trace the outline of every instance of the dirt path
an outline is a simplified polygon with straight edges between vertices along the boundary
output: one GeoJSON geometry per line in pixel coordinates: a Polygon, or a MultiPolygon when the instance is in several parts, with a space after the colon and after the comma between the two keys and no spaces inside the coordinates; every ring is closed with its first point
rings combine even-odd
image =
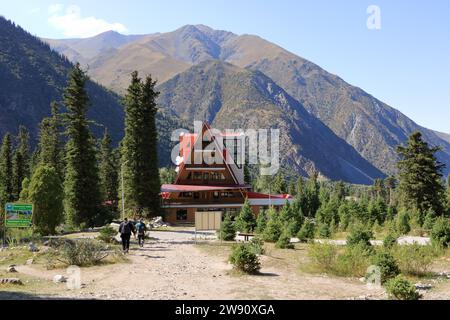
{"type": "MultiPolygon", "coordinates": [[[[211,254],[195,245],[192,240],[192,232],[152,232],[152,237],[157,239],[147,243],[143,249],[135,247],[130,252],[128,263],[103,266],[82,269],[81,280],[84,285],[81,290],[70,291],[64,288],[64,284],[59,285],[62,289],[58,296],[87,299],[220,299],[228,300],[237,299],[346,299],[370,295],[375,296],[383,293],[368,290],[366,286],[357,280],[306,274],[298,271],[283,267],[283,263],[275,261],[279,258],[264,256],[262,260],[262,276],[237,276],[230,274],[231,267],[226,261],[226,256],[211,254]]],[[[57,274],[64,274],[64,270],[45,271],[34,266],[18,266],[18,272],[50,280],[57,274]]]]}

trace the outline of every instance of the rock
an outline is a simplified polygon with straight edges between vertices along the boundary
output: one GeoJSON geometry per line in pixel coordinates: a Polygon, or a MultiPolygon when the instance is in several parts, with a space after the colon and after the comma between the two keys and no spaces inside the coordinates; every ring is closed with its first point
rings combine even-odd
{"type": "Polygon", "coordinates": [[[53,278],[53,282],[58,283],[63,283],[67,282],[67,277],[66,277],[62,275],[57,275],[53,278]]]}
{"type": "Polygon", "coordinates": [[[17,266],[13,265],[9,265],[11,266],[8,266],[7,271],[9,273],[15,273],[19,272],[14,268],[17,266]]]}
{"type": "Polygon", "coordinates": [[[424,284],[418,283],[416,284],[415,285],[415,286],[417,290],[430,290],[434,287],[433,286],[429,284],[424,284]]]}
{"type": "Polygon", "coordinates": [[[26,265],[32,265],[34,263],[34,259],[29,259],[26,261],[26,265]]]}
{"type": "Polygon", "coordinates": [[[28,249],[32,252],[39,252],[39,249],[32,243],[30,243],[28,249]]]}
{"type": "Polygon", "coordinates": [[[1,278],[0,280],[0,284],[8,284],[21,285],[23,284],[21,280],[17,278],[1,278]]]}

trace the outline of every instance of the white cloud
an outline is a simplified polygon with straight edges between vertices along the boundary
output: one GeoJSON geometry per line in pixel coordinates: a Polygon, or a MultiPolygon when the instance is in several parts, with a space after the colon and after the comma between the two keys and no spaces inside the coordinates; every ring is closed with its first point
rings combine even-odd
{"type": "Polygon", "coordinates": [[[82,17],[80,7],[73,5],[67,7],[65,12],[63,12],[64,6],[60,4],[54,4],[48,7],[48,11],[50,15],[48,21],[50,25],[59,30],[67,37],[76,37],[85,38],[94,36],[103,32],[110,31],[124,32],[128,30],[122,23],[110,23],[102,19],[91,17],[82,17]]]}

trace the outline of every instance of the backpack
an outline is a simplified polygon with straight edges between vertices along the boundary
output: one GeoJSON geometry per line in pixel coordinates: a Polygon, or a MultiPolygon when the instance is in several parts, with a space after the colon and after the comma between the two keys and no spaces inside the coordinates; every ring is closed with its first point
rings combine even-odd
{"type": "Polygon", "coordinates": [[[139,234],[143,234],[145,231],[146,227],[144,223],[140,223],[140,221],[137,226],[137,229],[139,234]]]}
{"type": "Polygon", "coordinates": [[[126,222],[128,223],[124,223],[123,226],[122,230],[122,234],[131,234],[132,232],[131,222],[126,222]]]}

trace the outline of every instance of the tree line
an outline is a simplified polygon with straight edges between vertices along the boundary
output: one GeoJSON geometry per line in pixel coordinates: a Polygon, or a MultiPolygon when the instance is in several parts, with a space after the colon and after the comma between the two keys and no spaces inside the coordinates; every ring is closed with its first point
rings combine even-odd
{"type": "Polygon", "coordinates": [[[29,202],[34,204],[34,228],[41,234],[53,234],[62,223],[66,229],[80,229],[102,225],[117,216],[120,202],[125,200],[127,215],[149,216],[159,214],[159,202],[160,182],[157,151],[157,134],[155,120],[157,110],[156,99],[159,93],[155,89],[156,82],[149,76],[144,80],[140,78],[137,72],[133,72],[131,82],[123,101],[125,112],[125,135],[119,146],[114,149],[107,128],[102,139],[96,140],[91,131],[91,127],[95,124],[87,116],[90,100],[85,87],[88,77],[78,63],[69,74],[68,83],[62,98],[64,112],[60,112],[60,107],[55,101],[51,105],[51,116],[43,119],[40,124],[39,141],[35,151],[30,153],[29,134],[26,128],[21,125],[17,138],[8,133],[4,135],[0,150],[0,223],[4,224],[5,204],[11,202],[29,202]],[[120,171],[122,173],[125,199],[121,199],[120,171]]]}

